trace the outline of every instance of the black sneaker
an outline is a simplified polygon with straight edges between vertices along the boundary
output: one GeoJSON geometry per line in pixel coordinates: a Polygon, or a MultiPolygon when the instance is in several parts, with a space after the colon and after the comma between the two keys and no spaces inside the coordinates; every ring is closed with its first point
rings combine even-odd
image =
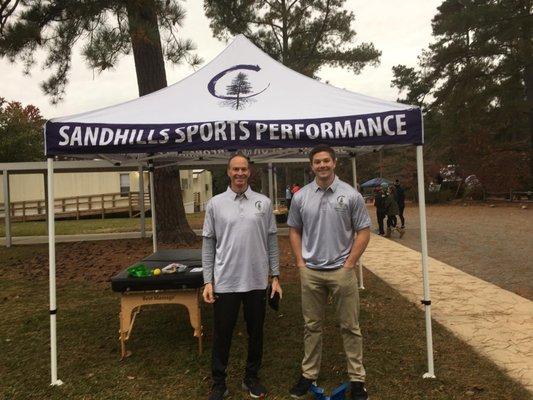
{"type": "Polygon", "coordinates": [[[266,388],[261,384],[258,378],[245,378],[243,381],[242,386],[243,390],[244,390],[248,391],[250,396],[253,398],[258,398],[265,397],[267,392],[266,388]]]}
{"type": "Polygon", "coordinates": [[[226,396],[229,394],[229,393],[225,384],[214,384],[209,395],[208,400],[221,400],[226,396]]]}
{"type": "Polygon", "coordinates": [[[295,386],[290,389],[290,393],[291,397],[296,398],[301,398],[305,396],[309,391],[310,388],[313,383],[313,380],[306,378],[302,375],[299,379],[299,380],[295,386]]]}
{"type": "Polygon", "coordinates": [[[360,382],[352,381],[351,384],[351,399],[354,400],[368,400],[368,394],[365,388],[364,387],[364,382],[360,382]]]}

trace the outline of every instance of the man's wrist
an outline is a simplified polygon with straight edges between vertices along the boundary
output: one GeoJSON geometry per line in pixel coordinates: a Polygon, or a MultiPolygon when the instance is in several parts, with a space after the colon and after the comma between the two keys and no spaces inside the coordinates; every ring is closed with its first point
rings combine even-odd
{"type": "Polygon", "coordinates": [[[345,260],[345,264],[351,265],[355,265],[357,263],[358,259],[359,258],[352,258],[350,257],[345,260]]]}
{"type": "Polygon", "coordinates": [[[275,279],[279,281],[279,275],[271,275],[271,279],[272,281],[275,280],[275,279]]]}

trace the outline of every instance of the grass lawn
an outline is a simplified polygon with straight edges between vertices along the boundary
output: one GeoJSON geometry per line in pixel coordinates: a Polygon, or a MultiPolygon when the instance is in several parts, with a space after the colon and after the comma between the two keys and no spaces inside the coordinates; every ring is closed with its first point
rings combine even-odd
{"type": "MultiPolygon", "coordinates": [[[[49,334],[48,285],[45,279],[27,280],[11,267],[43,250],[44,246],[15,246],[9,249],[0,248],[0,316],[0,399],[205,399],[210,385],[211,309],[203,305],[203,314],[205,353],[199,357],[185,309],[177,306],[152,306],[139,313],[128,347],[134,354],[121,363],[118,336],[119,297],[107,285],[88,282],[58,283],[58,320],[59,378],[66,383],[60,387],[49,387],[49,334]]],[[[423,313],[372,274],[367,274],[365,283],[368,289],[361,293],[361,321],[365,343],[365,361],[368,377],[368,385],[372,400],[435,399],[502,399],[523,400],[530,399],[528,392],[438,324],[434,324],[435,355],[437,380],[425,380],[421,378],[426,369],[426,363],[423,313]]],[[[280,312],[267,311],[264,361],[261,374],[265,384],[270,390],[269,399],[286,399],[288,389],[297,377],[302,353],[302,325],[298,282],[284,284],[285,293],[280,312]]],[[[342,344],[333,316],[333,306],[329,306],[325,330],[324,353],[319,384],[329,391],[345,379],[345,365],[342,344]]],[[[232,399],[246,398],[239,389],[246,356],[246,329],[241,322],[235,331],[230,363],[228,382],[232,399]]]]}
{"type": "MultiPolygon", "coordinates": [[[[127,232],[140,231],[140,222],[139,218],[108,218],[104,219],[59,220],[57,220],[55,227],[57,235],[83,234],[100,233],[127,232]]],[[[11,227],[12,236],[38,236],[47,234],[47,226],[45,221],[32,221],[28,222],[12,222],[11,227]]],[[[187,219],[192,229],[198,229],[202,228],[204,213],[187,214],[187,219]]],[[[0,224],[0,237],[5,236],[5,223],[0,224]]],[[[146,218],[146,227],[147,231],[151,231],[151,218],[146,218]]]]}

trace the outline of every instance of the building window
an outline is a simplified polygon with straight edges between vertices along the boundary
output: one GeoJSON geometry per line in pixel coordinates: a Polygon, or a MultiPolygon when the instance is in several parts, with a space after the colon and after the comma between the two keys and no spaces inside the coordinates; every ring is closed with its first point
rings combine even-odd
{"type": "Polygon", "coordinates": [[[205,184],[205,191],[208,192],[209,190],[209,184],[205,184]]]}
{"type": "Polygon", "coordinates": [[[184,190],[189,189],[188,178],[181,178],[181,189],[184,190]]]}
{"type": "Polygon", "coordinates": [[[120,174],[120,193],[122,197],[127,197],[130,191],[130,175],[128,174],[120,174]]]}

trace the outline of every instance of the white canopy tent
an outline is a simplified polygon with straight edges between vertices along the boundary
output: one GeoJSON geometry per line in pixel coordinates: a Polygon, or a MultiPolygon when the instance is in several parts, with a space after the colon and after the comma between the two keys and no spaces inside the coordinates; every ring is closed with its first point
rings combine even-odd
{"type": "Polygon", "coordinates": [[[148,95],[117,105],[76,115],[52,119],[45,124],[45,147],[47,159],[49,234],[51,354],[51,385],[59,385],[57,366],[54,201],[53,175],[54,171],[54,155],[91,159],[104,159],[115,165],[134,162],[149,163],[154,252],[157,248],[153,178],[154,160],[159,160],[156,168],[170,165],[205,165],[225,162],[228,152],[243,148],[255,161],[264,162],[300,160],[305,149],[320,143],[328,144],[351,156],[355,174],[355,153],[372,151],[383,146],[416,145],[422,248],[422,259],[428,371],[423,377],[434,377],[425,208],[423,161],[423,126],[421,110],[417,107],[381,100],[340,89],[317,81],[293,71],[272,59],[240,34],[235,38],[221,54],[194,74],[173,85],[148,95]]]}

